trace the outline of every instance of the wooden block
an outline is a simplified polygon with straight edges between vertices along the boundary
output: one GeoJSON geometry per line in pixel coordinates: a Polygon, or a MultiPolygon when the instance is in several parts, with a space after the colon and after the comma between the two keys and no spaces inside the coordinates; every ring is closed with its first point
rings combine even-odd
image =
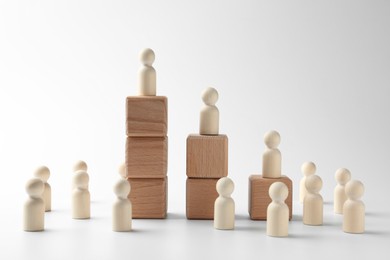
{"type": "Polygon", "coordinates": [[[126,148],[126,177],[131,178],[165,178],[167,174],[167,148],[168,144],[167,137],[127,137],[126,148]]]}
{"type": "Polygon", "coordinates": [[[219,179],[217,178],[202,179],[196,178],[187,178],[186,185],[186,213],[187,219],[214,219],[214,205],[215,201],[218,196],[216,189],[216,184],[219,179]]]}
{"type": "Polygon", "coordinates": [[[127,178],[131,186],[131,190],[129,196],[128,196],[132,204],[132,214],[133,218],[154,219],[161,219],[166,218],[167,212],[167,177],[163,178],[155,179],[131,178],[127,178]]]}
{"type": "Polygon", "coordinates": [[[187,154],[186,173],[188,177],[193,178],[217,178],[226,177],[228,174],[228,137],[225,135],[210,136],[193,134],[188,136],[187,141],[187,154]]]}
{"type": "Polygon", "coordinates": [[[127,98],[126,105],[126,130],[127,136],[167,136],[167,98],[163,96],[132,96],[127,98]]]}
{"type": "Polygon", "coordinates": [[[289,218],[291,221],[292,215],[292,181],[286,176],[282,175],[282,178],[263,178],[262,175],[251,175],[249,178],[249,213],[251,220],[267,220],[267,208],[270,202],[271,204],[271,199],[268,194],[269,188],[274,182],[281,182],[285,183],[288,188],[289,193],[287,198],[285,202],[289,208],[289,218]]]}

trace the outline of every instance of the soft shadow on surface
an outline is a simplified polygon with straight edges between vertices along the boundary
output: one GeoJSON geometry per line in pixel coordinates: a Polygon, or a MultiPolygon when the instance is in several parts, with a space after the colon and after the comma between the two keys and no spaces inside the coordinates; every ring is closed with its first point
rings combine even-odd
{"type": "Polygon", "coordinates": [[[325,201],[324,200],[323,205],[333,205],[333,202],[331,201],[325,201]]]}
{"type": "Polygon", "coordinates": [[[389,236],[390,234],[390,232],[389,231],[375,230],[366,230],[365,232],[360,235],[362,235],[367,234],[365,235],[380,236],[389,236]]]}
{"type": "Polygon", "coordinates": [[[236,214],[235,217],[236,220],[250,220],[249,213],[248,215],[240,214],[236,214]]]}
{"type": "Polygon", "coordinates": [[[369,211],[364,214],[368,217],[384,218],[390,218],[390,212],[373,212],[369,211]]]}
{"type": "Polygon", "coordinates": [[[234,230],[236,231],[243,232],[253,232],[258,233],[264,231],[260,226],[235,226],[234,230]]]}
{"type": "Polygon", "coordinates": [[[294,215],[293,214],[292,219],[291,221],[296,222],[301,222],[303,220],[303,216],[301,215],[294,215]]]}
{"type": "Polygon", "coordinates": [[[186,219],[186,216],[184,214],[172,213],[168,213],[167,215],[167,219],[182,219],[182,220],[186,219]]]}
{"type": "Polygon", "coordinates": [[[311,239],[316,238],[316,236],[308,234],[292,234],[290,233],[287,238],[296,239],[311,239]]]}

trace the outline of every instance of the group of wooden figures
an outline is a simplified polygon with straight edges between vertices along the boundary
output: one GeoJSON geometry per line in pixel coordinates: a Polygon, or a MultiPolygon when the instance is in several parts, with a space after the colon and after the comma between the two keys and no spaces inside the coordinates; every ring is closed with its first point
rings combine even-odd
{"type": "MultiPolygon", "coordinates": [[[[167,98],[163,96],[156,96],[156,72],[152,65],[155,59],[155,53],[150,49],[145,49],[140,55],[142,66],[139,72],[139,95],[126,97],[126,162],[118,168],[121,178],[114,186],[114,192],[117,197],[112,210],[112,230],[117,231],[131,231],[133,218],[167,218],[167,151],[168,147],[167,132],[167,98]]],[[[202,95],[204,106],[200,113],[199,134],[190,134],[187,139],[186,182],[186,215],[188,219],[212,219],[216,229],[235,229],[235,203],[231,196],[234,190],[234,182],[228,177],[228,137],[219,133],[219,111],[215,104],[218,99],[218,91],[213,88],[206,88],[202,95]]],[[[292,217],[292,180],[281,173],[281,153],[278,148],[281,139],[278,131],[270,131],[263,136],[266,148],[263,154],[262,174],[249,176],[249,215],[252,220],[267,220],[267,236],[288,237],[288,224],[292,217]]],[[[334,193],[334,213],[343,214],[343,231],[350,233],[363,233],[365,224],[365,205],[360,199],[365,191],[361,181],[351,180],[351,173],[346,168],[340,168],[335,175],[337,183],[334,193]]],[[[24,207],[24,231],[39,231],[44,229],[44,213],[51,210],[51,189],[47,181],[50,175],[49,169],[43,165],[34,172],[35,177],[27,182],[26,188],[29,198],[24,207]]],[[[302,166],[303,177],[300,183],[300,201],[303,205],[303,223],[309,225],[323,225],[323,199],[319,193],[322,187],[322,179],[316,174],[316,165],[311,162],[305,162],[302,166]]],[[[86,162],[78,161],[73,168],[72,217],[76,219],[90,219],[90,195],[88,189],[89,179],[86,162]]]]}

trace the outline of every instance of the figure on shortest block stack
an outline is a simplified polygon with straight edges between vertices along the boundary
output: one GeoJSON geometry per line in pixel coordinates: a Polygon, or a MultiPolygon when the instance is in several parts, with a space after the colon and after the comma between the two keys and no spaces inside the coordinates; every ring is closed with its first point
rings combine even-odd
{"type": "Polygon", "coordinates": [[[228,175],[228,136],[219,134],[219,110],[215,105],[218,99],[218,93],[216,89],[212,88],[206,88],[202,95],[202,99],[205,105],[200,112],[199,134],[190,134],[187,139],[187,147],[186,172],[187,176],[186,187],[186,215],[188,219],[214,219],[214,204],[218,196],[216,189],[216,185],[218,180],[228,175]]]}
{"type": "Polygon", "coordinates": [[[269,195],[269,189],[272,184],[276,182],[282,182],[288,187],[288,195],[286,201],[286,203],[289,209],[289,220],[292,220],[292,181],[286,176],[281,174],[281,153],[278,148],[281,139],[279,134],[276,130],[265,133],[264,140],[266,148],[263,154],[263,160],[262,175],[251,175],[249,178],[249,215],[252,220],[267,220],[267,207],[272,201],[269,195]]]}

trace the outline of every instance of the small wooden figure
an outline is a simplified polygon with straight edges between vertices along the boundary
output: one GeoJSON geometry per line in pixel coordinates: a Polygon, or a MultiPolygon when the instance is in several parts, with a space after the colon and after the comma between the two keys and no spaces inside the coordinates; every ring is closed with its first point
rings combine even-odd
{"type": "Polygon", "coordinates": [[[219,110],[215,105],[218,100],[218,93],[216,89],[209,87],[204,90],[202,94],[202,99],[205,104],[200,113],[200,120],[199,135],[219,135],[219,110]]]}
{"type": "Polygon", "coordinates": [[[88,190],[88,186],[89,178],[87,172],[81,170],[76,172],[73,178],[73,182],[72,203],[72,217],[75,219],[90,219],[90,194],[88,190]]]}
{"type": "Polygon", "coordinates": [[[27,182],[26,187],[26,191],[29,197],[27,201],[25,202],[24,207],[24,231],[44,231],[44,222],[45,204],[42,198],[42,196],[44,189],[44,184],[41,179],[37,178],[33,178],[27,182]]]}
{"type": "Polygon", "coordinates": [[[51,187],[49,183],[47,183],[48,180],[50,176],[50,171],[46,166],[42,166],[38,168],[37,168],[35,172],[34,171],[34,176],[40,179],[41,179],[44,184],[44,190],[42,196],[43,201],[44,199],[45,207],[45,212],[50,212],[51,210],[51,187]]]}
{"type": "Polygon", "coordinates": [[[117,197],[112,209],[113,218],[112,221],[112,227],[113,231],[119,231],[117,232],[126,231],[130,231],[132,227],[132,205],[128,197],[131,189],[130,184],[126,179],[121,178],[114,186],[114,192],[117,197]]]}
{"type": "Polygon", "coordinates": [[[264,136],[264,141],[267,147],[263,155],[263,172],[262,176],[265,178],[280,178],[281,176],[281,154],[278,148],[278,147],[280,143],[280,134],[276,131],[272,130],[274,131],[267,132],[264,136]]]}
{"type": "Polygon", "coordinates": [[[341,168],[337,170],[335,174],[335,178],[337,182],[337,184],[334,190],[334,212],[337,214],[342,214],[343,212],[343,206],[345,202],[347,199],[347,197],[345,193],[345,185],[349,182],[351,178],[351,174],[349,170],[344,168],[341,168]]]}
{"type": "Polygon", "coordinates": [[[303,223],[307,225],[323,225],[323,199],[319,192],[322,187],[322,182],[321,178],[317,175],[312,175],[307,177],[306,178],[305,185],[307,190],[307,194],[305,196],[303,206],[303,223]]]}
{"type": "Polygon", "coordinates": [[[214,228],[219,229],[227,230],[228,229],[234,229],[235,221],[235,205],[234,200],[230,197],[234,190],[234,184],[232,180],[228,177],[224,177],[219,179],[216,185],[216,189],[219,195],[219,197],[215,200],[214,209],[214,228]]]}
{"type": "Polygon", "coordinates": [[[316,171],[316,165],[312,162],[306,162],[302,164],[301,169],[302,172],[304,176],[303,177],[300,182],[300,203],[303,203],[304,199],[305,194],[306,196],[307,191],[305,185],[306,177],[312,175],[314,175],[316,171]]]}
{"type": "Polygon", "coordinates": [[[343,208],[343,231],[349,233],[359,234],[360,233],[364,233],[365,229],[365,207],[364,203],[360,199],[364,193],[364,186],[362,182],[356,180],[352,180],[347,183],[345,187],[345,192],[348,199],[345,202],[343,208]]]}
{"type": "Polygon", "coordinates": [[[124,162],[120,164],[118,168],[118,172],[121,177],[122,178],[126,179],[126,166],[125,162],[124,162]]]}
{"type": "Polygon", "coordinates": [[[288,196],[288,187],[282,182],[275,182],[270,186],[269,191],[269,195],[273,201],[268,205],[267,212],[267,235],[277,237],[284,237],[288,236],[289,209],[285,201],[288,196]]]}
{"type": "Polygon", "coordinates": [[[142,96],[156,96],[156,72],[153,66],[152,66],[155,60],[155,54],[153,50],[149,48],[143,50],[140,54],[140,60],[143,65],[142,66],[139,71],[139,95],[142,96]]]}

